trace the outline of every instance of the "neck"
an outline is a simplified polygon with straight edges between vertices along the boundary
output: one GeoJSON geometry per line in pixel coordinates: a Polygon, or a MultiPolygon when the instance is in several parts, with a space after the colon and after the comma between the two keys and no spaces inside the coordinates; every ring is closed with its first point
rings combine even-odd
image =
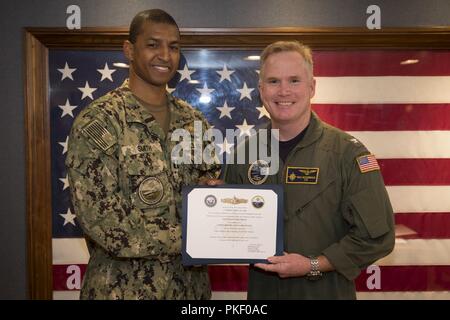
{"type": "Polygon", "coordinates": [[[276,122],[278,121],[272,119],[272,128],[274,129],[278,129],[279,131],[279,140],[282,141],[288,141],[292,139],[302,132],[308,125],[310,121],[311,115],[309,112],[306,116],[295,122],[276,122]]]}
{"type": "Polygon", "coordinates": [[[166,91],[165,86],[156,86],[148,83],[141,78],[130,68],[129,79],[129,86],[133,94],[140,99],[145,102],[149,104],[156,105],[162,105],[166,103],[166,91]]]}

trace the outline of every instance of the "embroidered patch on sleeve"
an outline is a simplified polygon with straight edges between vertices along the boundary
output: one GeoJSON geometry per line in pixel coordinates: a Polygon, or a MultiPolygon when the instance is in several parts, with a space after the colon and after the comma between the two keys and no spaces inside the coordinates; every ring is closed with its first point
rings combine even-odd
{"type": "Polygon", "coordinates": [[[356,159],[361,173],[366,173],[371,171],[380,170],[380,168],[376,159],[374,155],[371,154],[367,155],[361,156],[356,159]]]}
{"type": "Polygon", "coordinates": [[[116,140],[112,134],[108,130],[102,126],[98,120],[94,120],[88,124],[83,130],[87,137],[93,140],[96,145],[104,151],[108,150],[111,147],[115,144],[116,140]]]}

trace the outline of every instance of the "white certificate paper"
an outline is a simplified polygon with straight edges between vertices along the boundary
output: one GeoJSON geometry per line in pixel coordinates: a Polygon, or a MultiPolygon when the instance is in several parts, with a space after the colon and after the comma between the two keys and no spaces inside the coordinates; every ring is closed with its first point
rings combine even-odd
{"type": "Polygon", "coordinates": [[[246,263],[265,262],[268,257],[282,253],[282,212],[282,190],[280,186],[247,186],[225,185],[218,187],[196,187],[183,190],[183,263],[187,265],[196,264],[231,263],[246,263]]]}

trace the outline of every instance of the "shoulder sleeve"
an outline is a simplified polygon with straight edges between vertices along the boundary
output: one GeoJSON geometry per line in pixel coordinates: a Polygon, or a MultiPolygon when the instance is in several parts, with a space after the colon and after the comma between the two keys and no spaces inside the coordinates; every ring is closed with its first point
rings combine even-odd
{"type": "Polygon", "coordinates": [[[72,128],[69,139],[68,152],[66,160],[72,201],[77,219],[86,236],[113,256],[129,258],[134,257],[160,257],[179,253],[181,234],[179,226],[171,224],[161,217],[147,217],[141,210],[132,205],[130,199],[124,195],[123,189],[120,185],[120,171],[117,153],[120,152],[118,145],[118,126],[113,117],[101,112],[93,110],[85,111],[78,116],[72,128]]]}
{"type": "Polygon", "coordinates": [[[393,211],[384,183],[377,160],[360,142],[353,138],[343,144],[344,152],[341,167],[344,174],[343,190],[344,194],[341,205],[341,210],[343,217],[349,225],[349,233],[340,241],[330,246],[323,252],[338,271],[351,280],[357,277],[362,269],[390,253],[393,249],[395,241],[395,233],[393,211]]]}

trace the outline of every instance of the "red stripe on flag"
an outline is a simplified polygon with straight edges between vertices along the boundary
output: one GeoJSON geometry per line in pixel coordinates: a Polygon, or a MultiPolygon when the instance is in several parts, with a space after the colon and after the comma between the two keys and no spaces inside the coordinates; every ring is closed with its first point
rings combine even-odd
{"type": "Polygon", "coordinates": [[[383,131],[406,130],[450,130],[450,104],[313,104],[312,108],[319,116],[324,121],[334,126],[346,131],[383,131]]]}
{"type": "Polygon", "coordinates": [[[212,291],[247,291],[248,271],[248,266],[214,266],[210,265],[212,266],[208,266],[208,270],[211,282],[211,287],[212,291]]]}
{"type": "Polygon", "coordinates": [[[365,271],[362,272],[355,282],[357,291],[371,292],[407,291],[443,291],[450,290],[450,266],[380,266],[380,289],[374,288],[369,284],[375,284],[375,272],[370,273],[365,271]]]}
{"type": "MultiPolygon", "coordinates": [[[[357,291],[437,291],[450,290],[450,266],[380,266],[380,272],[376,275],[376,271],[371,271],[363,270],[360,275],[355,281],[357,291]],[[380,285],[379,289],[369,286],[377,284],[375,277],[379,275],[380,285]]],[[[209,274],[213,291],[224,291],[245,292],[247,289],[248,273],[248,266],[209,266],[209,274]]],[[[53,265],[53,290],[57,291],[74,290],[80,290],[75,287],[68,288],[67,283],[73,283],[77,281],[80,283],[86,269],[86,265],[53,265]],[[78,275],[73,272],[66,271],[71,267],[79,267],[81,279],[76,279],[68,280],[69,277],[78,275]]]]}
{"type": "Polygon", "coordinates": [[[416,235],[406,236],[402,238],[415,239],[415,238],[428,239],[450,239],[450,212],[446,213],[397,213],[395,216],[395,220],[396,224],[401,224],[406,226],[411,229],[417,233],[416,235]]]}
{"type": "Polygon", "coordinates": [[[383,51],[379,50],[361,51],[355,51],[313,51],[314,65],[314,73],[316,77],[361,76],[427,76],[450,75],[450,51],[383,51]],[[401,65],[401,61],[418,59],[416,64],[411,64],[401,65]]]}
{"type": "Polygon", "coordinates": [[[53,265],[53,291],[80,290],[81,281],[83,277],[86,270],[86,264],[69,264],[65,265],[53,265]]]}
{"type": "Polygon", "coordinates": [[[450,185],[450,159],[377,159],[386,185],[394,186],[397,185],[401,186],[414,185],[428,185],[432,186],[445,185],[450,185]]]}
{"type": "MultiPolygon", "coordinates": [[[[374,271],[363,270],[360,275],[355,281],[357,291],[373,292],[382,291],[437,291],[450,290],[450,266],[380,266],[380,289],[372,288],[371,284],[376,284],[374,271]]],[[[209,269],[211,282],[213,291],[247,291],[248,270],[248,266],[210,266],[209,269]]]]}

